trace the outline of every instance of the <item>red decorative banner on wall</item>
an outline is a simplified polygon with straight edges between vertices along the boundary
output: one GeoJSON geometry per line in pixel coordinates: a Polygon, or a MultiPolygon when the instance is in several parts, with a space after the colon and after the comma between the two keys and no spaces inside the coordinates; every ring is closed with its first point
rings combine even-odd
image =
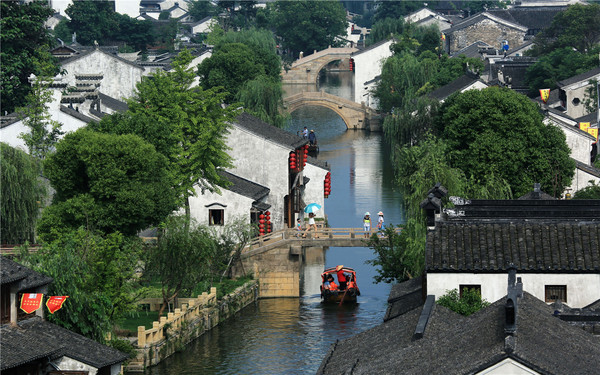
{"type": "Polygon", "coordinates": [[[44,294],[38,293],[23,293],[22,295],[20,308],[24,311],[29,314],[35,311],[41,307],[42,299],[44,294]]]}
{"type": "Polygon", "coordinates": [[[68,296],[50,296],[47,301],[46,305],[50,313],[53,314],[60,309],[68,296]]]}

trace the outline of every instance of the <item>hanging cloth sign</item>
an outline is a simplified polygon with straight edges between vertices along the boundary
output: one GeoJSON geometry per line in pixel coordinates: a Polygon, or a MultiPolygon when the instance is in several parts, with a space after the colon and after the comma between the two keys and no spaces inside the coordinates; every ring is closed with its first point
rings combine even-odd
{"type": "Polygon", "coordinates": [[[549,97],[550,89],[540,89],[539,92],[540,92],[541,100],[545,103],[547,103],[549,97]]]}
{"type": "Polygon", "coordinates": [[[44,294],[38,293],[23,293],[22,295],[20,308],[28,314],[32,313],[41,307],[42,299],[44,294]]]}
{"type": "Polygon", "coordinates": [[[68,296],[50,296],[47,301],[46,305],[50,313],[53,314],[60,309],[68,296]]]}

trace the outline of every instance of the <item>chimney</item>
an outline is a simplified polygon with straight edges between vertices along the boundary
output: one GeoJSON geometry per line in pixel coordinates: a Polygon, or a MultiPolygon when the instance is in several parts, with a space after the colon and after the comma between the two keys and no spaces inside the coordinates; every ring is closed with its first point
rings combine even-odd
{"type": "Polygon", "coordinates": [[[426,199],[420,203],[420,207],[426,211],[426,217],[428,229],[433,229],[435,226],[435,215],[441,213],[442,204],[441,199],[437,197],[432,193],[429,193],[426,199]]]}
{"type": "Polygon", "coordinates": [[[507,295],[504,309],[505,311],[505,321],[504,325],[505,339],[505,343],[504,348],[506,353],[510,353],[514,351],[516,347],[516,335],[518,319],[518,298],[522,296],[522,285],[521,278],[516,279],[516,267],[511,263],[508,268],[508,282],[507,295]]]}
{"type": "Polygon", "coordinates": [[[541,199],[541,184],[539,183],[534,183],[534,188],[532,196],[532,199],[541,199]]]}

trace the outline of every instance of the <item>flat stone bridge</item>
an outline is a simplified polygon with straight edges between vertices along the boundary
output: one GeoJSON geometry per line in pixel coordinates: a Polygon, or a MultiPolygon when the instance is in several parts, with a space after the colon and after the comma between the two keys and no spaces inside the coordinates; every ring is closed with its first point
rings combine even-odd
{"type": "Polygon", "coordinates": [[[357,228],[322,228],[315,232],[308,232],[306,238],[301,237],[304,232],[299,232],[293,229],[287,229],[275,232],[255,239],[242,251],[241,260],[234,269],[234,273],[239,276],[245,274],[252,273],[259,282],[259,298],[289,297],[300,297],[300,273],[303,259],[308,248],[319,247],[366,247],[368,239],[376,230],[375,228],[369,233],[357,228]]]}
{"type": "Polygon", "coordinates": [[[323,91],[317,92],[303,92],[292,95],[284,99],[284,107],[290,113],[303,106],[318,106],[325,107],[337,113],[344,121],[348,129],[365,129],[373,131],[380,131],[380,121],[377,112],[371,108],[359,103],[327,93],[323,91]]]}
{"type": "Polygon", "coordinates": [[[332,48],[330,47],[321,51],[316,51],[310,55],[296,60],[287,71],[282,71],[282,82],[285,84],[316,84],[318,79],[319,72],[328,64],[334,61],[343,60],[349,60],[352,53],[357,52],[358,48],[332,48]]]}

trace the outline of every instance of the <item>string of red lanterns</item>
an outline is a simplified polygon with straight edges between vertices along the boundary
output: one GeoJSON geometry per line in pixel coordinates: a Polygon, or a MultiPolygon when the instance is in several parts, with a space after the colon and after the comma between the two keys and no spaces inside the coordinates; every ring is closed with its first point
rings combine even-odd
{"type": "Polygon", "coordinates": [[[327,199],[331,192],[331,172],[328,172],[325,177],[324,182],[324,197],[327,199]]]}

